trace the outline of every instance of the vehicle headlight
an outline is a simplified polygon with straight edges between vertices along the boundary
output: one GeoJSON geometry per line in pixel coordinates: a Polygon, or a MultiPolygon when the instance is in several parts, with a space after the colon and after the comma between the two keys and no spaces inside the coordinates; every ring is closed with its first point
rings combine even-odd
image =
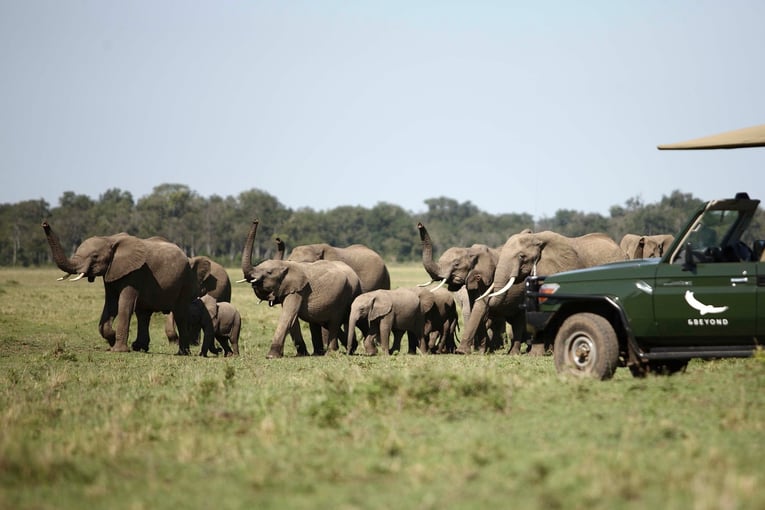
{"type": "Polygon", "coordinates": [[[558,291],[560,285],[556,283],[545,283],[540,287],[538,301],[540,304],[545,302],[548,298],[558,291]]]}

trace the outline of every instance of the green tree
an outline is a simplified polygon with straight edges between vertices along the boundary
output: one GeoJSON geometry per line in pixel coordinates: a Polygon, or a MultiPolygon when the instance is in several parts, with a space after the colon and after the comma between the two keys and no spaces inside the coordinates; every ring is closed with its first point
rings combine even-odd
{"type": "Polygon", "coordinates": [[[13,266],[20,265],[25,266],[42,264],[50,261],[50,251],[41,226],[42,221],[50,217],[49,205],[44,199],[23,201],[15,204],[0,204],[0,264],[13,266]]]}

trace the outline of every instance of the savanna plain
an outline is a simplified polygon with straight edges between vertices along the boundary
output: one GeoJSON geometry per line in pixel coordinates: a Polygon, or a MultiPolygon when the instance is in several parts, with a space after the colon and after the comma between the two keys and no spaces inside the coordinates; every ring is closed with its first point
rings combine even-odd
{"type": "MultiPolygon", "coordinates": [[[[551,357],[493,355],[397,355],[386,358],[332,353],[323,357],[296,358],[288,339],[284,359],[265,360],[280,309],[258,302],[248,285],[235,283],[232,301],[242,313],[241,356],[234,358],[179,357],[164,336],[162,314],[152,318],[150,353],[110,353],[96,330],[103,302],[102,282],[57,282],[58,269],[0,269],[0,509],[334,508],[339,509],[440,508],[765,509],[765,356],[734,360],[692,361],[684,374],[633,379],[627,369],[619,369],[613,380],[603,382],[557,377],[551,357]]],[[[409,286],[428,280],[421,265],[391,265],[393,286],[409,286]]],[[[232,281],[242,278],[240,269],[230,269],[232,281]]]]}

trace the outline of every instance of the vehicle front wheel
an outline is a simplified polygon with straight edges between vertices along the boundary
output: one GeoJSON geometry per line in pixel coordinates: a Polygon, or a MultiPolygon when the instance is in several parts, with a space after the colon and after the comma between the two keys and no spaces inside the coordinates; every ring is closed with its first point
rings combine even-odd
{"type": "Polygon", "coordinates": [[[618,365],[619,351],[618,340],[614,329],[607,319],[599,315],[591,313],[578,313],[566,319],[563,323],[556,336],[553,352],[555,365],[558,372],[592,377],[602,380],[611,379],[618,365]]]}

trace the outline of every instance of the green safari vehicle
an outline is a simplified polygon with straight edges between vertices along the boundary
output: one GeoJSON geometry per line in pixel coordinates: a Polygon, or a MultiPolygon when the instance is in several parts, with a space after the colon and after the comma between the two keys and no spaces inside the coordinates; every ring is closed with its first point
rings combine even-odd
{"type": "MultiPolygon", "coordinates": [[[[553,345],[554,362],[558,372],[610,379],[618,367],[628,367],[634,376],[640,377],[652,372],[668,374],[685,369],[690,358],[750,357],[765,338],[765,242],[752,223],[761,201],[739,192],[734,198],[709,201],[696,211],[661,258],[631,260],[527,279],[525,306],[528,327],[535,341],[553,345]]],[[[691,149],[765,146],[765,125],[658,148],[663,149],[691,149]]]]}

